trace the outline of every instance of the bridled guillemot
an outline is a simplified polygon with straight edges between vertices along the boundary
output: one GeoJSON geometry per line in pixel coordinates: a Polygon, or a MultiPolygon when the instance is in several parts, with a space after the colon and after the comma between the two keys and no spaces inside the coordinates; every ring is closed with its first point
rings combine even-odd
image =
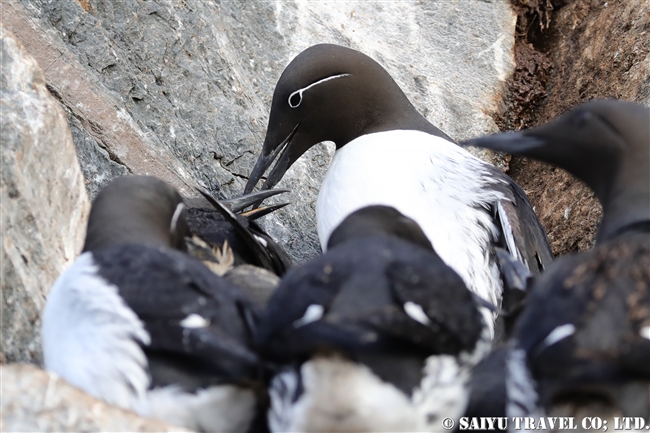
{"type": "MultiPolygon", "coordinates": [[[[503,287],[494,248],[501,245],[536,274],[551,262],[552,256],[546,236],[523,191],[506,175],[491,165],[476,158],[457,145],[445,134],[425,119],[414,107],[384,68],[365,54],[340,46],[324,44],[314,46],[299,54],[287,67],[277,83],[273,97],[268,128],[261,153],[244,191],[250,192],[277,157],[276,163],[261,189],[274,187],[291,165],[309,148],[323,141],[334,141],[337,150],[319,192],[316,213],[319,237],[324,251],[333,229],[350,213],[367,205],[382,204],[394,207],[418,223],[442,259],[458,273],[472,291],[493,305],[500,305],[503,287]]],[[[482,310],[493,333],[492,313],[482,310]]]]}
{"type": "Polygon", "coordinates": [[[237,286],[211,272],[201,261],[185,253],[185,237],[190,234],[186,220],[186,207],[176,190],[157,178],[145,176],[129,176],[112,181],[100,192],[92,205],[83,252],[71,266],[57,279],[48,296],[42,319],[42,338],[45,367],[92,395],[114,405],[133,410],[144,416],[156,418],[200,431],[246,431],[261,422],[258,395],[265,395],[264,387],[259,383],[260,367],[257,356],[249,346],[258,311],[253,301],[237,286]]]}
{"type": "Polygon", "coordinates": [[[508,416],[516,416],[546,413],[565,403],[604,401],[613,416],[640,416],[650,423],[650,110],[638,104],[614,100],[596,100],[582,104],[547,124],[532,129],[474,139],[464,143],[531,157],[557,165],[584,181],[594,192],[603,207],[603,217],[598,229],[595,249],[557,259],[534,283],[525,308],[516,326],[508,366],[508,416]]]}
{"type": "Polygon", "coordinates": [[[258,354],[284,367],[271,382],[269,424],[272,431],[441,431],[444,417],[461,416],[467,397],[465,386],[471,367],[487,353],[491,345],[489,329],[474,300],[476,296],[469,291],[457,273],[442,261],[417,223],[392,208],[384,206],[369,206],[353,212],[333,232],[329,239],[327,252],[288,272],[271,298],[257,328],[258,354]]]}

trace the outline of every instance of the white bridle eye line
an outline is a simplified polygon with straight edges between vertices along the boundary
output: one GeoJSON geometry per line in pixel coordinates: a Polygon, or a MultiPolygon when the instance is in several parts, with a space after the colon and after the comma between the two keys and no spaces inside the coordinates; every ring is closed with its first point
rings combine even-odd
{"type": "Polygon", "coordinates": [[[173,214],[170,226],[170,233],[174,233],[176,229],[176,226],[179,218],[185,206],[183,203],[179,203],[176,208],[173,214]]]}
{"type": "Polygon", "coordinates": [[[313,83],[303,88],[297,90],[293,92],[289,95],[288,102],[290,108],[296,108],[301,105],[302,100],[302,96],[303,92],[317,85],[333,79],[339,78],[346,77],[350,75],[349,73],[342,73],[344,74],[339,74],[324,78],[313,83]],[[292,104],[291,100],[297,93],[300,98],[297,104],[292,104]]]}

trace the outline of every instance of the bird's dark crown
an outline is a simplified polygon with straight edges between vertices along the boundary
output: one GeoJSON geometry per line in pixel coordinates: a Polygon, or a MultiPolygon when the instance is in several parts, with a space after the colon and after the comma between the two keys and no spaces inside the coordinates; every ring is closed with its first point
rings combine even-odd
{"type": "Polygon", "coordinates": [[[641,105],[617,100],[595,100],[580,105],[549,123],[532,129],[470,140],[466,144],[479,146],[539,159],[562,167],[585,182],[593,190],[603,207],[603,218],[598,234],[598,240],[605,240],[619,233],[627,227],[650,220],[650,110],[641,105]]]}
{"type": "Polygon", "coordinates": [[[261,154],[244,190],[249,193],[277,157],[277,161],[263,188],[272,188],[293,163],[312,146],[325,141],[334,142],[338,149],[360,136],[372,133],[394,130],[418,130],[450,140],[448,136],[425,119],[413,106],[389,73],[378,63],[368,56],[350,48],[328,44],[321,44],[309,48],[298,55],[287,67],[279,79],[274,92],[267,131],[261,154]]]}
{"type": "Polygon", "coordinates": [[[332,233],[328,241],[328,249],[352,240],[374,236],[389,236],[396,237],[434,252],[431,243],[417,223],[392,207],[381,205],[372,205],[360,209],[347,216],[332,233]]]}
{"type": "Polygon", "coordinates": [[[150,176],[127,176],[112,181],[102,189],[94,200],[89,217],[85,242],[83,251],[91,251],[117,244],[136,243],[184,249],[184,237],[190,233],[185,220],[185,212],[182,205],[182,198],[176,190],[160,179],[150,176]]]}

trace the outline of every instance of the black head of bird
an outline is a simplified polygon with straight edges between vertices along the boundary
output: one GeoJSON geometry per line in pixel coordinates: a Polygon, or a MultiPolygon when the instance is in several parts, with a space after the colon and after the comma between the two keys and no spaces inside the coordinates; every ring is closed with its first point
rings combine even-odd
{"type": "Polygon", "coordinates": [[[277,83],[273,97],[268,127],[261,154],[250,176],[244,192],[250,192],[277,157],[278,159],[262,189],[274,187],[293,163],[311,147],[321,142],[333,141],[338,149],[361,135],[397,129],[407,129],[423,131],[449,139],[446,135],[420,115],[386,70],[370,57],[355,50],[331,44],[314,45],[299,54],[287,67],[277,83]]]}
{"type": "Polygon", "coordinates": [[[616,100],[595,100],[580,105],[562,116],[542,126],[518,132],[512,132],[474,139],[463,144],[488,148],[513,154],[527,156],[557,165],[584,181],[594,192],[603,207],[603,218],[597,236],[598,242],[610,239],[630,226],[650,224],[650,110],[642,105],[616,100]]]}
{"type": "Polygon", "coordinates": [[[186,209],[181,196],[176,190],[160,179],[150,176],[127,176],[112,181],[100,191],[93,203],[88,222],[86,238],[83,251],[92,251],[118,244],[135,243],[153,246],[161,246],[185,250],[185,238],[190,233],[185,219],[186,209]]]}
{"type": "Polygon", "coordinates": [[[332,233],[328,241],[328,250],[340,244],[356,239],[380,235],[397,237],[419,246],[428,250],[434,252],[431,243],[417,223],[411,219],[405,216],[394,208],[381,205],[371,205],[358,210],[349,215],[332,233]]]}

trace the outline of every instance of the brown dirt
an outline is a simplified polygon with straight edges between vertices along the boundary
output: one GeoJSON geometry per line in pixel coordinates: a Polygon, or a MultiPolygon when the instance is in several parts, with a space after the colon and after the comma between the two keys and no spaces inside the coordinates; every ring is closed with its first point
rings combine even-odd
{"type": "MultiPolygon", "coordinates": [[[[596,98],[617,98],[638,101],[650,101],[650,0],[523,0],[511,0],[518,15],[515,56],[517,68],[510,81],[502,112],[494,117],[502,130],[529,128],[546,122],[582,102],[596,98]]],[[[562,170],[524,158],[512,158],[509,173],[527,192],[548,233],[554,254],[560,255],[591,248],[601,212],[599,204],[586,186],[562,170]]]]}

